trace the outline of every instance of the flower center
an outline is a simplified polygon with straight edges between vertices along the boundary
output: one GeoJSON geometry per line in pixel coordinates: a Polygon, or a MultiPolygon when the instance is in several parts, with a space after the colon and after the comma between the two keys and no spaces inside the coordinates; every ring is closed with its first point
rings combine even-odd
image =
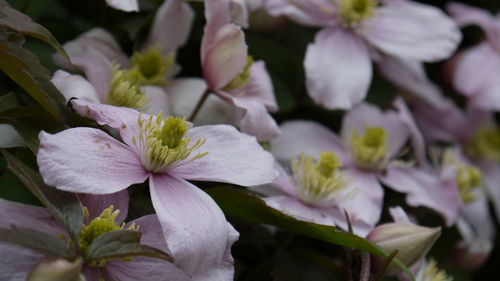
{"type": "Polygon", "coordinates": [[[350,27],[354,27],[364,20],[373,16],[374,12],[374,9],[377,5],[377,1],[373,0],[339,0],[340,16],[343,25],[350,27]]]}
{"type": "Polygon", "coordinates": [[[476,200],[476,196],[473,194],[473,190],[478,187],[482,182],[482,173],[478,168],[471,166],[461,165],[463,166],[458,167],[456,178],[457,183],[461,197],[464,203],[470,203],[476,200]]]}
{"type": "Polygon", "coordinates": [[[351,144],[351,149],[354,155],[354,160],[359,167],[367,169],[383,169],[387,166],[388,158],[388,133],[383,127],[366,127],[364,136],[359,135],[357,131],[352,131],[351,144]]]}
{"type": "Polygon", "coordinates": [[[250,69],[254,62],[253,58],[252,56],[248,56],[246,65],[244,67],[243,71],[239,74],[230,82],[222,89],[225,91],[231,91],[233,90],[242,88],[248,84],[250,80],[251,76],[251,74],[250,69]]]}
{"type": "Polygon", "coordinates": [[[497,127],[493,129],[480,129],[471,139],[466,145],[466,151],[471,157],[476,158],[480,158],[500,162],[500,131],[497,127]]]}
{"type": "MultiPolygon", "coordinates": [[[[139,115],[139,128],[140,126],[139,138],[133,137],[133,142],[142,149],[141,158],[142,163],[148,171],[156,173],[164,173],[176,163],[180,161],[185,160],[190,156],[193,151],[198,149],[205,143],[206,139],[198,139],[191,145],[191,138],[185,137],[191,125],[180,117],[169,117],[163,120],[161,112],[158,116],[152,115],[147,119],[142,119],[139,115]]],[[[197,154],[187,161],[192,161],[206,156],[208,152],[197,153],[197,154]]]]}
{"type": "Polygon", "coordinates": [[[343,174],[340,170],[342,163],[338,155],[329,151],[321,153],[319,161],[315,161],[313,156],[307,156],[303,153],[297,158],[292,161],[292,169],[295,183],[298,190],[300,199],[306,203],[316,205],[328,204],[338,197],[339,193],[343,191],[347,184],[343,174]]]}
{"type": "Polygon", "coordinates": [[[422,277],[420,278],[417,277],[417,280],[428,281],[452,281],[453,279],[447,275],[445,271],[441,270],[437,267],[436,262],[432,259],[431,259],[426,266],[422,277]]]}
{"type": "MultiPolygon", "coordinates": [[[[123,229],[126,223],[122,223],[122,225],[118,225],[115,220],[121,211],[117,210],[113,210],[115,206],[111,205],[111,206],[104,210],[99,216],[95,218],[87,225],[83,227],[80,233],[80,250],[83,256],[86,256],[92,242],[99,237],[104,234],[113,231],[123,229]]],[[[90,262],[90,266],[95,266],[102,267],[108,261],[104,260],[97,261],[90,262]]],[[[138,231],[139,228],[133,224],[127,229],[130,230],[138,231]]],[[[86,208],[83,209],[87,218],[88,216],[88,212],[86,208]]]]}
{"type": "Polygon", "coordinates": [[[133,71],[129,70],[119,70],[118,66],[114,65],[112,71],[112,77],[110,86],[110,90],[105,103],[116,106],[130,107],[131,108],[139,109],[145,106],[149,101],[149,97],[141,90],[137,81],[137,75],[133,71]]]}
{"type": "Polygon", "coordinates": [[[170,53],[167,55],[163,55],[161,47],[151,47],[145,51],[134,53],[131,59],[132,63],[132,69],[137,72],[138,83],[141,85],[150,85],[165,86],[168,77],[171,73],[174,65],[174,61],[175,57],[174,53],[170,53]]]}

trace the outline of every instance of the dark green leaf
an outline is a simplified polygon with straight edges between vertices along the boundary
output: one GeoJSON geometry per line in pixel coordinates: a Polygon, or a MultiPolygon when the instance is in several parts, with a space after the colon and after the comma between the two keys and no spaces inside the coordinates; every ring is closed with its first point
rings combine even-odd
{"type": "Polygon", "coordinates": [[[10,228],[0,228],[0,241],[14,244],[31,249],[35,250],[49,256],[66,257],[70,257],[74,256],[63,241],[55,237],[44,232],[28,228],[11,226],[10,228]]]}
{"type": "MultiPolygon", "coordinates": [[[[284,214],[266,205],[264,201],[257,197],[228,187],[219,187],[206,190],[208,193],[214,199],[227,216],[249,221],[272,225],[306,236],[334,244],[362,250],[381,257],[388,258],[389,254],[369,241],[353,234],[338,231],[335,227],[317,224],[298,220],[290,216],[284,214]]],[[[413,280],[413,276],[406,266],[400,260],[396,259],[395,261],[413,280]]]]}
{"type": "Polygon", "coordinates": [[[67,123],[70,112],[69,108],[65,105],[65,99],[57,89],[50,81],[51,73],[39,63],[39,59],[32,53],[13,42],[8,39],[4,34],[0,34],[0,69],[4,72],[27,92],[47,111],[58,120],[64,123],[67,123]]]}
{"type": "Polygon", "coordinates": [[[41,40],[50,45],[59,53],[69,60],[69,57],[63,48],[51,33],[47,29],[40,25],[36,23],[30,18],[24,14],[14,9],[7,3],[3,0],[0,0],[0,27],[6,27],[21,33],[41,40]]]}
{"type": "Polygon", "coordinates": [[[18,105],[16,97],[14,93],[8,93],[8,94],[1,96],[0,97],[0,112],[2,112],[11,109],[18,105]]]}
{"type": "Polygon", "coordinates": [[[58,190],[45,184],[41,176],[11,154],[2,149],[0,151],[6,159],[8,167],[25,185],[36,196],[38,200],[48,208],[52,213],[65,227],[73,241],[77,241],[82,227],[84,217],[81,204],[75,194],[58,190]]]}
{"type": "Polygon", "coordinates": [[[118,230],[109,232],[102,235],[97,238],[91,243],[87,256],[87,260],[98,260],[110,258],[121,258],[135,256],[145,256],[157,258],[169,261],[173,261],[170,256],[158,249],[143,245],[140,245],[141,234],[139,231],[127,230],[118,230]]]}

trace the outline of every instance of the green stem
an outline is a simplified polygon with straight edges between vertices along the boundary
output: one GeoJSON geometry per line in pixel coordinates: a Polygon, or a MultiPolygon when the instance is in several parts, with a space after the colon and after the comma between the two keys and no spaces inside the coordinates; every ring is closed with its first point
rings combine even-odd
{"type": "Polygon", "coordinates": [[[210,94],[211,92],[209,88],[207,88],[204,92],[201,97],[198,101],[195,108],[188,119],[188,121],[193,122],[201,108],[210,94]]]}

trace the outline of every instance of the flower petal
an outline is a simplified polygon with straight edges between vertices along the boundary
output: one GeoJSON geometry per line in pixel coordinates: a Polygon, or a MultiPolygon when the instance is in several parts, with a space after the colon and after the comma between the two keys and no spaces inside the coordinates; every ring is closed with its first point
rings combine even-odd
{"type": "Polygon", "coordinates": [[[456,221],[461,203],[461,199],[456,185],[454,179],[450,180],[441,180],[438,176],[413,167],[389,167],[385,176],[381,177],[382,182],[393,189],[407,194],[406,201],[411,206],[425,206],[438,212],[445,218],[447,227],[453,225],[456,221]]]}
{"type": "Polygon", "coordinates": [[[96,194],[108,194],[122,190],[135,183],[141,183],[147,178],[148,174],[142,166],[137,154],[124,144],[116,140],[101,130],[81,127],[69,129],[53,135],[43,132],[39,134],[40,146],[37,156],[37,162],[42,176],[47,184],[66,191],[96,194]]]}
{"type": "Polygon", "coordinates": [[[239,122],[239,126],[242,131],[247,134],[255,136],[259,141],[269,141],[279,136],[280,130],[274,119],[270,114],[264,104],[254,100],[246,100],[238,98],[234,98],[233,101],[236,106],[242,109],[241,115],[239,122]]]}
{"type": "Polygon", "coordinates": [[[368,49],[364,41],[359,37],[353,33],[338,27],[332,27],[323,29],[316,34],[315,42],[309,45],[306,51],[304,64],[306,75],[306,83],[309,94],[314,101],[329,109],[349,109],[363,100],[366,95],[372,76],[372,70],[371,61],[368,49]]]}
{"type": "Polygon", "coordinates": [[[258,143],[254,137],[241,133],[231,126],[226,125],[198,126],[189,131],[188,137],[195,141],[198,139],[205,139],[206,141],[200,148],[192,152],[192,156],[199,153],[208,152],[208,154],[200,159],[192,161],[186,161],[173,169],[169,173],[178,177],[191,180],[197,180],[226,182],[246,186],[260,185],[270,183],[273,179],[277,177],[277,172],[274,168],[274,160],[271,154],[265,151],[258,143]]]}
{"type": "Polygon", "coordinates": [[[0,124],[0,147],[3,148],[8,148],[26,146],[26,144],[24,140],[11,125],[5,124],[0,124]]]}
{"type": "Polygon", "coordinates": [[[292,121],[288,121],[281,124],[281,135],[272,141],[270,151],[278,160],[287,162],[293,157],[299,156],[303,151],[306,155],[319,156],[320,152],[329,151],[333,151],[339,155],[344,160],[347,158],[345,149],[339,137],[329,129],[318,123],[304,120],[296,120],[292,121]]]}
{"type": "Polygon", "coordinates": [[[145,86],[141,87],[145,95],[149,97],[149,101],[145,107],[144,112],[148,114],[158,114],[161,112],[166,115],[170,115],[170,101],[168,95],[162,87],[154,86],[145,86]]]}
{"type": "Polygon", "coordinates": [[[155,281],[159,280],[164,281],[189,281],[191,280],[187,274],[173,264],[159,259],[143,257],[134,257],[132,261],[115,261],[107,262],[104,269],[106,271],[105,276],[110,279],[105,280],[135,281],[137,280],[146,281],[155,281]]]}
{"type": "Polygon", "coordinates": [[[247,28],[249,24],[248,20],[249,14],[247,6],[246,0],[230,0],[230,12],[232,20],[238,25],[244,28],[247,28]]]}
{"type": "MultiPolygon", "coordinates": [[[[231,263],[232,259],[229,254],[230,261],[225,260],[230,252],[230,248],[238,236],[235,230],[226,220],[223,213],[211,197],[195,186],[181,179],[165,175],[155,175],[150,178],[150,188],[152,202],[161,224],[168,249],[178,267],[183,269],[190,276],[198,276],[211,275],[213,271],[225,267],[227,263],[231,263]]],[[[232,281],[233,267],[229,265],[227,277],[232,281]]]]}
{"type": "Polygon", "coordinates": [[[43,255],[22,247],[16,246],[9,244],[0,243],[0,250],[2,254],[5,258],[2,259],[2,263],[0,267],[0,280],[19,281],[26,281],[30,272],[44,257],[43,255]]]}
{"type": "Polygon", "coordinates": [[[194,13],[186,1],[176,0],[170,0],[168,1],[164,1],[162,5],[158,8],[146,45],[152,46],[157,45],[162,46],[165,53],[175,52],[180,46],[184,45],[189,35],[194,17],[194,13]]]}
{"type": "Polygon", "coordinates": [[[269,13],[274,16],[279,16],[283,15],[300,24],[320,27],[333,25],[337,24],[336,15],[337,10],[333,1],[323,0],[267,0],[264,5],[269,13]]]}
{"type": "Polygon", "coordinates": [[[114,210],[121,210],[116,220],[117,223],[120,224],[127,218],[129,205],[129,196],[127,190],[123,190],[115,193],[101,195],[85,194],[77,194],[83,206],[87,208],[89,214],[88,218],[88,222],[97,217],[106,209],[111,206],[114,206],[114,210]]]}
{"type": "Polygon", "coordinates": [[[485,185],[488,196],[493,205],[497,218],[500,222],[500,165],[496,162],[491,162],[483,161],[479,165],[484,176],[485,185]]]}
{"type": "Polygon", "coordinates": [[[140,242],[141,244],[156,248],[164,251],[168,253],[168,248],[165,241],[161,225],[156,214],[152,214],[150,215],[146,215],[136,219],[129,222],[125,227],[126,228],[133,225],[138,226],[142,236],[140,242]]]}
{"type": "Polygon", "coordinates": [[[461,34],[457,26],[454,21],[437,8],[429,5],[420,4],[413,1],[393,1],[376,9],[374,18],[366,19],[360,28],[363,36],[368,41],[379,49],[388,54],[407,59],[431,62],[441,60],[449,57],[456,49],[461,39],[461,34]]]}
{"type": "Polygon", "coordinates": [[[106,0],[106,3],[110,6],[116,9],[128,12],[133,12],[131,11],[138,12],[139,10],[139,5],[137,0],[106,0]]]}
{"type": "Polygon", "coordinates": [[[51,81],[62,94],[68,102],[72,98],[82,99],[93,103],[100,103],[99,97],[94,86],[83,77],[79,75],[74,75],[62,70],[57,70],[51,80],[51,81]]]}

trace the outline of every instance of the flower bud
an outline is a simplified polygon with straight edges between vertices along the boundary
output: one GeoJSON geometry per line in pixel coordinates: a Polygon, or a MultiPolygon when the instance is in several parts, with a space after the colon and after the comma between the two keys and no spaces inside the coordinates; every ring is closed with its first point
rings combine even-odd
{"type": "MultiPolygon", "coordinates": [[[[398,252],[395,258],[399,258],[403,263],[409,267],[415,264],[427,254],[440,235],[441,231],[441,227],[433,228],[424,227],[409,223],[388,223],[376,227],[368,234],[367,239],[371,241],[389,253],[397,250],[398,252]]],[[[393,275],[398,273],[402,270],[394,263],[391,263],[387,268],[385,274],[388,275],[393,275]]],[[[385,261],[375,256],[374,261],[374,268],[381,267],[385,261]]]]}
{"type": "Polygon", "coordinates": [[[86,281],[86,279],[81,273],[82,264],[81,260],[75,260],[73,263],[65,259],[60,258],[53,260],[47,260],[43,261],[36,266],[30,274],[27,280],[30,281],[86,281]]]}

